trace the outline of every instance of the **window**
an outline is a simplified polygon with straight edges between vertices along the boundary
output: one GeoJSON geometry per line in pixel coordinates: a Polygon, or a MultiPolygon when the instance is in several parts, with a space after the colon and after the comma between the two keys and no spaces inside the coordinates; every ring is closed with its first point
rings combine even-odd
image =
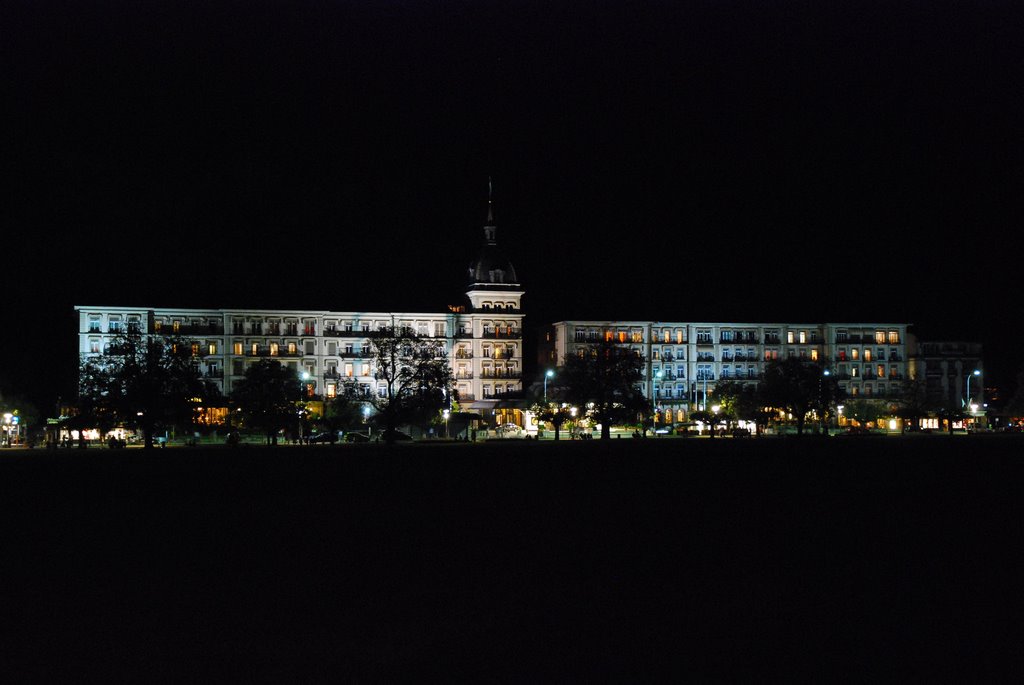
{"type": "Polygon", "coordinates": [[[88,327],[89,332],[94,333],[100,333],[100,320],[98,316],[90,316],[89,320],[88,327]]]}
{"type": "Polygon", "coordinates": [[[899,344],[899,331],[888,331],[888,344],[899,344]]]}
{"type": "Polygon", "coordinates": [[[871,362],[872,360],[872,352],[870,348],[865,348],[864,351],[864,361],[867,362],[871,362]]]}
{"type": "Polygon", "coordinates": [[[251,346],[251,354],[254,356],[258,355],[259,351],[259,344],[257,343],[252,343],[251,346]]]}
{"type": "Polygon", "coordinates": [[[676,335],[676,343],[681,344],[685,342],[685,338],[683,330],[677,328],[676,335]]]}
{"type": "Polygon", "coordinates": [[[361,326],[361,332],[367,333],[370,332],[370,324],[368,323],[363,323],[361,326]]]}
{"type": "Polygon", "coordinates": [[[121,324],[120,320],[113,319],[108,322],[108,331],[111,333],[116,333],[120,332],[121,328],[121,324]]]}
{"type": "Polygon", "coordinates": [[[729,330],[723,330],[721,333],[721,342],[733,342],[733,331],[729,330]]]}
{"type": "Polygon", "coordinates": [[[352,363],[346,363],[344,366],[344,376],[351,378],[353,375],[354,370],[352,363]]]}
{"type": "Polygon", "coordinates": [[[854,360],[858,360],[859,358],[859,349],[857,348],[852,348],[851,351],[851,359],[854,360]]]}
{"type": "Polygon", "coordinates": [[[208,346],[208,354],[213,355],[217,354],[217,343],[213,342],[211,342],[208,346]]]}
{"type": "Polygon", "coordinates": [[[859,365],[852,365],[851,368],[851,377],[853,378],[857,378],[859,374],[859,365]]]}
{"type": "Polygon", "coordinates": [[[365,361],[362,365],[361,370],[361,375],[364,376],[369,376],[370,374],[370,364],[366,362],[365,361]]]}
{"type": "Polygon", "coordinates": [[[315,342],[311,340],[305,342],[305,354],[310,355],[315,354],[315,342]]]}
{"type": "Polygon", "coordinates": [[[837,342],[842,343],[846,342],[848,338],[848,331],[844,330],[838,330],[837,333],[837,342]]]}
{"type": "Polygon", "coordinates": [[[876,371],[877,377],[881,378],[885,378],[885,364],[877,364],[876,371]]]}
{"type": "Polygon", "coordinates": [[[811,352],[811,357],[810,357],[812,361],[818,361],[819,357],[819,354],[817,349],[812,349],[811,352]]]}
{"type": "Polygon", "coordinates": [[[883,331],[875,331],[875,342],[878,344],[884,344],[886,341],[886,333],[883,331]]]}
{"type": "Polygon", "coordinates": [[[778,350],[765,350],[765,361],[778,361],[778,350]]]}
{"type": "Polygon", "coordinates": [[[807,342],[807,335],[806,331],[799,331],[799,342],[802,344],[807,342]]]}
{"type": "Polygon", "coordinates": [[[605,341],[609,342],[613,341],[614,337],[613,336],[613,332],[609,330],[608,330],[606,331],[605,332],[605,341]]]}
{"type": "Polygon", "coordinates": [[[93,354],[98,354],[100,351],[100,340],[97,338],[91,338],[89,341],[89,352],[93,354]]]}
{"type": "Polygon", "coordinates": [[[237,376],[244,374],[244,364],[243,360],[239,359],[234,359],[232,365],[232,373],[237,376]]]}
{"type": "Polygon", "coordinates": [[[791,344],[794,343],[794,332],[792,331],[787,331],[787,343],[791,344]]]}
{"type": "Polygon", "coordinates": [[[618,334],[618,342],[621,343],[625,343],[627,340],[627,333],[624,331],[619,331],[618,334]]]}
{"type": "Polygon", "coordinates": [[[175,334],[179,333],[181,328],[181,324],[180,320],[175,319],[172,323],[172,330],[175,334]]]}
{"type": "Polygon", "coordinates": [[[236,355],[243,355],[243,346],[241,342],[235,342],[233,345],[233,353],[236,355]]]}
{"type": "Polygon", "coordinates": [[[332,398],[336,397],[336,388],[335,384],[328,384],[326,392],[328,398],[332,398]]]}
{"type": "Polygon", "coordinates": [[[643,342],[643,338],[642,331],[636,330],[632,332],[631,339],[633,343],[639,343],[643,342]]]}
{"type": "Polygon", "coordinates": [[[191,352],[193,356],[197,356],[199,355],[200,345],[197,343],[192,343],[191,348],[191,352]]]}
{"type": "Polygon", "coordinates": [[[445,337],[445,324],[442,322],[434,322],[434,337],[445,337]]]}
{"type": "Polygon", "coordinates": [[[279,344],[275,342],[270,344],[270,356],[278,356],[279,352],[279,344]]]}
{"type": "Polygon", "coordinates": [[[287,350],[290,355],[294,355],[297,354],[297,344],[294,342],[289,342],[287,345],[287,350]]]}

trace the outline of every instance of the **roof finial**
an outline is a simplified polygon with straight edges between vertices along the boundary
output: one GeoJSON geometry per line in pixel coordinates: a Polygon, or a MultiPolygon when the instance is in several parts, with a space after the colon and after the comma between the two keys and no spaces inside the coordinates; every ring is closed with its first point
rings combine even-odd
{"type": "Polygon", "coordinates": [[[488,224],[493,224],[494,221],[493,216],[493,205],[492,201],[493,189],[492,178],[490,175],[488,178],[488,216],[487,218],[488,224]]]}

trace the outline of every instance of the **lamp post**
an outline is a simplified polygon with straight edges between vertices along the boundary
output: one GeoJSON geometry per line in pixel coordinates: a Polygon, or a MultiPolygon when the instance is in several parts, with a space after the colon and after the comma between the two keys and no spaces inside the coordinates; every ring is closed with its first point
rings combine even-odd
{"type": "Polygon", "coordinates": [[[450,410],[446,408],[443,412],[443,416],[445,423],[446,430],[445,431],[445,438],[448,439],[449,437],[449,426],[450,410]]]}
{"type": "Polygon", "coordinates": [[[971,403],[971,399],[970,385],[972,376],[980,376],[982,372],[978,369],[976,369],[966,376],[966,399],[963,403],[963,406],[967,406],[971,403]]]}
{"type": "Polygon", "coordinates": [[[548,379],[555,375],[553,370],[549,369],[545,372],[544,379],[544,403],[546,408],[548,403],[547,396],[547,385],[548,379]]]}
{"type": "Polygon", "coordinates": [[[372,438],[372,426],[368,424],[368,421],[370,414],[370,405],[364,405],[362,411],[364,423],[367,424],[367,436],[372,438]]]}
{"type": "Polygon", "coordinates": [[[820,411],[819,422],[821,429],[825,436],[828,436],[828,429],[825,417],[826,411],[823,380],[829,378],[831,374],[830,369],[826,368],[822,371],[822,376],[819,380],[819,409],[820,411]]]}

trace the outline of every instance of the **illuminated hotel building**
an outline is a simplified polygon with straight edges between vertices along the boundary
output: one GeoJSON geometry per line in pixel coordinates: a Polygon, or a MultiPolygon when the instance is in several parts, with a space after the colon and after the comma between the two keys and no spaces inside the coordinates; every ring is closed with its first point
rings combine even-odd
{"type": "Polygon", "coordinates": [[[761,379],[766,362],[793,358],[822,363],[838,381],[849,397],[886,398],[900,394],[907,376],[906,324],[876,323],[747,323],[632,321],[563,321],[552,325],[543,337],[540,361],[544,368],[554,368],[569,356],[581,354],[602,341],[613,340],[640,353],[645,361],[643,391],[669,420],[682,421],[687,411],[702,408],[705,398],[719,381],[755,382],[761,379]]]}
{"type": "Polygon", "coordinates": [[[342,311],[159,308],[104,306],[75,306],[79,320],[79,352],[82,357],[103,353],[112,337],[123,330],[188,337],[202,373],[228,395],[249,366],[264,358],[276,359],[305,379],[307,394],[331,397],[341,391],[342,384],[353,383],[365,394],[384,392],[382,384],[376,380],[369,334],[386,327],[408,328],[432,343],[437,356],[447,358],[455,378],[455,387],[463,409],[500,415],[498,420],[514,421],[513,410],[503,408],[503,398],[521,392],[523,361],[521,300],[523,293],[511,263],[498,251],[493,213],[489,208],[484,242],[478,258],[469,266],[468,303],[437,313],[342,311]]]}

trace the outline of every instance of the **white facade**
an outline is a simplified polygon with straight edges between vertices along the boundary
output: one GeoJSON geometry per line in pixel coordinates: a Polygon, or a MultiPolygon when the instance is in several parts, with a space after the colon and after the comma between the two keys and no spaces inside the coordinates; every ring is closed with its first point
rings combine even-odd
{"type": "Polygon", "coordinates": [[[565,358],[604,340],[613,340],[636,350],[647,361],[643,388],[646,396],[665,411],[684,412],[700,406],[719,380],[754,381],[761,378],[766,362],[794,357],[820,363],[827,367],[850,397],[887,397],[899,394],[907,377],[906,324],[876,323],[749,323],[630,321],[563,321],[553,325],[553,348],[544,363],[560,365],[565,358]]]}
{"type": "Polygon", "coordinates": [[[438,357],[447,357],[455,378],[455,385],[462,407],[480,411],[492,408],[503,398],[522,390],[523,350],[521,291],[512,267],[497,250],[492,214],[489,210],[484,243],[480,256],[469,268],[468,306],[451,306],[443,313],[344,311],[154,308],[107,306],[75,306],[79,319],[79,354],[85,356],[101,354],[118,331],[132,328],[142,333],[181,335],[190,339],[202,373],[228,395],[250,365],[264,358],[276,359],[304,377],[309,395],[334,396],[344,383],[356,382],[364,393],[380,393],[381,386],[376,379],[369,333],[385,327],[407,327],[434,343],[438,357]]]}

